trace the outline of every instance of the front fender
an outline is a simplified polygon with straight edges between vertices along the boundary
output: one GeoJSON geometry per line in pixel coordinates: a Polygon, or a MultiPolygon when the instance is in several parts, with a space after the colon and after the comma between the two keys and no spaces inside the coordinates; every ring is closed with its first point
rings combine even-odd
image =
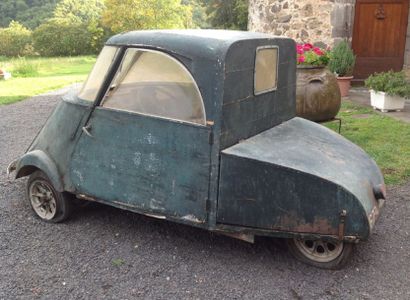
{"type": "Polygon", "coordinates": [[[345,236],[353,236],[364,240],[368,238],[380,213],[382,203],[381,199],[385,198],[383,177],[375,162],[361,149],[341,136],[322,126],[300,118],[295,118],[222,151],[218,205],[218,223],[292,232],[311,233],[326,235],[339,235],[343,229],[345,236]]]}
{"type": "Polygon", "coordinates": [[[15,171],[16,174],[15,179],[30,175],[38,169],[44,172],[48,177],[56,190],[63,193],[64,188],[62,180],[55,163],[52,160],[46,153],[40,150],[34,150],[29,152],[24,155],[19,159],[11,164],[8,168],[8,172],[15,171]]]}

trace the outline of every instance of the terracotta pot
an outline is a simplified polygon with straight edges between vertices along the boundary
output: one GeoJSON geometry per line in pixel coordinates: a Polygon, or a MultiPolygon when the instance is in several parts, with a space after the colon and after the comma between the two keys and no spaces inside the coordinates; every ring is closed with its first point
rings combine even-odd
{"type": "Polygon", "coordinates": [[[353,78],[353,76],[349,76],[351,77],[337,77],[337,81],[340,89],[341,95],[343,97],[344,97],[348,96],[351,85],[351,81],[353,78]]]}
{"type": "Polygon", "coordinates": [[[318,122],[330,120],[334,118],[340,110],[341,102],[341,97],[339,87],[335,75],[326,68],[325,67],[309,66],[298,66],[297,71],[297,82],[296,105],[296,112],[297,116],[318,122]]]}

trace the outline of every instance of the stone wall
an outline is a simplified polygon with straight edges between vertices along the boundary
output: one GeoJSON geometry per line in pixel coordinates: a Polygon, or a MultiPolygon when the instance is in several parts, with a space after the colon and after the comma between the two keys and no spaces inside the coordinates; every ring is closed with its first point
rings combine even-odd
{"type": "Polygon", "coordinates": [[[355,0],[251,0],[249,10],[249,30],[270,33],[276,35],[287,36],[292,38],[299,42],[308,42],[318,44],[322,46],[333,46],[338,40],[351,37],[352,27],[354,16],[354,8],[355,0]]]}
{"type": "MultiPolygon", "coordinates": [[[[249,0],[249,30],[270,33],[275,35],[292,37],[295,41],[304,43],[307,42],[315,44],[322,47],[332,46],[342,39],[347,39],[351,42],[354,19],[355,0],[249,0]]],[[[410,13],[409,18],[406,41],[406,46],[404,60],[404,64],[405,68],[410,68],[410,13]]]]}

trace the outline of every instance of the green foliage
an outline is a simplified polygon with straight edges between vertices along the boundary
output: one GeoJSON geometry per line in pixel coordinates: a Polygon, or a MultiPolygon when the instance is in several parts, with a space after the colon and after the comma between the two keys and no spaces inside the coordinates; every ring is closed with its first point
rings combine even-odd
{"type": "Polygon", "coordinates": [[[327,65],[329,61],[329,57],[328,52],[322,52],[324,53],[323,55],[319,55],[316,53],[312,51],[308,51],[310,52],[306,52],[305,56],[306,60],[305,63],[309,65],[321,66],[325,66],[327,65]]]}
{"type": "Polygon", "coordinates": [[[13,20],[18,21],[26,27],[30,29],[34,29],[46,20],[52,16],[56,3],[60,0],[0,0],[0,27],[6,27],[13,20]]]}
{"type": "Polygon", "coordinates": [[[210,28],[210,24],[208,23],[207,18],[206,9],[203,4],[200,0],[181,0],[181,4],[191,7],[192,11],[192,27],[195,28],[210,28]]]}
{"type": "Polygon", "coordinates": [[[384,92],[392,96],[398,96],[406,98],[410,98],[410,84],[407,80],[404,71],[398,72],[388,71],[390,72],[376,73],[370,76],[365,82],[366,87],[367,87],[378,92],[384,92]]]}
{"type": "Polygon", "coordinates": [[[105,8],[104,1],[102,0],[95,0],[91,1],[87,0],[62,0],[57,6],[54,12],[54,17],[52,20],[60,24],[70,24],[75,27],[85,29],[88,31],[89,35],[87,39],[82,42],[95,53],[100,51],[107,36],[107,32],[101,24],[101,16],[105,8]]]}
{"type": "Polygon", "coordinates": [[[17,22],[11,20],[9,27],[0,30],[0,55],[11,56],[19,56],[29,54],[33,54],[31,45],[32,41],[32,32],[17,22]]]}
{"type": "Polygon", "coordinates": [[[105,0],[106,9],[103,14],[103,25],[111,29],[115,33],[125,31],[147,29],[162,29],[185,28],[192,26],[192,16],[191,7],[181,4],[181,0],[105,0]]]}
{"type": "Polygon", "coordinates": [[[249,0],[200,0],[207,9],[206,10],[208,15],[208,19],[212,27],[226,29],[247,30],[248,20],[248,12],[249,0]]]}
{"type": "Polygon", "coordinates": [[[91,54],[95,51],[92,46],[92,36],[88,29],[87,25],[81,23],[73,24],[55,19],[53,19],[39,26],[33,33],[34,47],[42,56],[59,56],[80,55],[91,54]]]}
{"type": "Polygon", "coordinates": [[[95,0],[91,1],[89,0],[61,0],[57,5],[54,11],[54,18],[66,21],[72,23],[87,23],[99,20],[104,9],[105,8],[103,0],[95,0]]]}
{"type": "Polygon", "coordinates": [[[352,76],[355,63],[356,57],[353,52],[349,45],[346,41],[343,41],[336,45],[332,51],[331,56],[329,63],[329,69],[339,77],[352,76]]]}
{"type": "Polygon", "coordinates": [[[35,62],[30,61],[23,57],[20,57],[14,64],[14,65],[11,71],[14,77],[34,77],[38,74],[39,65],[35,62]]]}

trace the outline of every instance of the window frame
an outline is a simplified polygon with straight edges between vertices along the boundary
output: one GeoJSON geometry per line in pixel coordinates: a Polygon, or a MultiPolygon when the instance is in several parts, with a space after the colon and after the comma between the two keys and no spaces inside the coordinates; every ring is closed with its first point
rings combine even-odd
{"type": "Polygon", "coordinates": [[[278,83],[279,69],[280,55],[280,51],[279,46],[275,45],[267,45],[265,46],[261,46],[257,47],[255,52],[254,69],[254,78],[253,91],[255,96],[261,95],[264,94],[278,90],[278,83]],[[276,75],[276,79],[274,87],[269,89],[264,90],[257,92],[256,89],[256,78],[257,74],[256,65],[258,52],[262,50],[266,50],[268,49],[276,49],[277,51],[276,75]]]}
{"type": "MultiPolygon", "coordinates": [[[[80,97],[80,94],[90,78],[91,75],[94,69],[97,62],[96,60],[96,62],[85,80],[82,85],[82,86],[76,95],[76,98],[82,101],[82,102],[86,102],[92,104],[88,106],[95,106],[99,105],[101,97],[101,93],[103,92],[105,96],[105,87],[107,83],[108,80],[111,81],[111,77],[113,72],[117,72],[116,71],[118,67],[118,61],[121,61],[124,51],[122,46],[116,45],[104,45],[104,47],[110,47],[117,48],[117,49],[111,62],[108,68],[106,73],[103,75],[104,77],[98,89],[94,100],[87,100],[80,97]]],[[[97,59],[98,61],[99,56],[98,54],[97,59]]]]}
{"type": "Polygon", "coordinates": [[[118,62],[110,77],[106,88],[100,101],[98,101],[98,108],[113,111],[131,114],[144,116],[157,119],[161,119],[174,122],[203,127],[208,127],[207,122],[205,105],[202,93],[194,77],[189,69],[178,59],[171,54],[173,53],[169,53],[160,49],[148,47],[135,46],[135,47],[130,46],[126,46],[122,48],[121,57],[118,57],[118,62]],[[187,73],[189,77],[192,81],[199,95],[201,102],[202,109],[204,117],[204,122],[203,124],[180,119],[176,119],[158,115],[134,111],[126,110],[103,106],[109,92],[112,84],[116,77],[116,75],[124,60],[128,51],[132,49],[139,50],[146,52],[150,52],[165,56],[175,62],[187,73]]]}

